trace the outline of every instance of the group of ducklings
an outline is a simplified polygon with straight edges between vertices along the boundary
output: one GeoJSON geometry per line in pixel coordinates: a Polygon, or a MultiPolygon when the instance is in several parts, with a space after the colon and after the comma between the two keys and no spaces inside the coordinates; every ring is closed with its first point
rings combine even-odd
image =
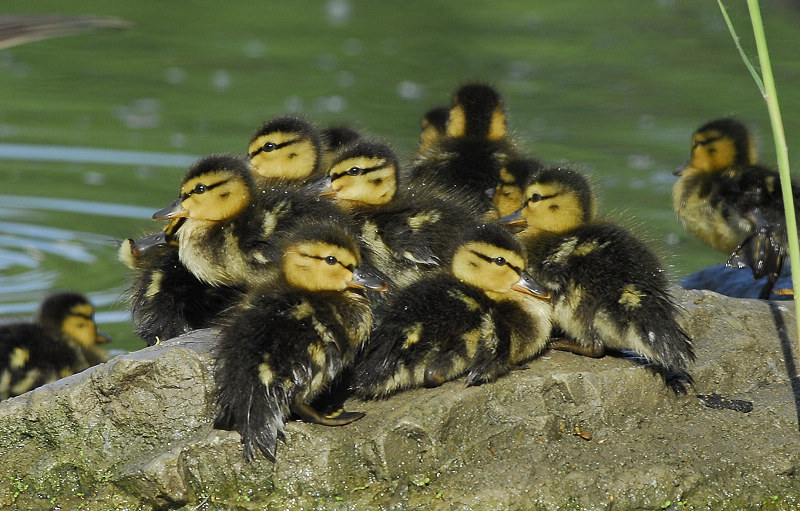
{"type": "MultiPolygon", "coordinates": [[[[219,153],[199,159],[183,176],[177,199],[152,216],[167,222],[162,230],[138,240],[125,240],[119,256],[134,271],[129,296],[135,329],[149,345],[199,327],[219,327],[215,372],[218,389],[216,427],[240,432],[247,460],[259,451],[272,460],[286,421],[293,416],[324,425],[346,425],[364,414],[343,410],[330,390],[336,383],[364,399],[385,397],[407,388],[436,386],[465,375],[467,386],[487,383],[523,366],[549,347],[594,357],[617,351],[646,361],[678,393],[692,382],[687,367],[694,358],[693,344],[680,324],[664,266],[646,244],[625,228],[597,217],[596,193],[578,170],[549,166],[525,154],[509,135],[502,97],[493,86],[477,83],[458,87],[449,106],[432,109],[422,119],[419,145],[410,163],[402,165],[389,143],[342,127],[320,129],[302,117],[288,116],[267,121],[252,134],[245,157],[219,153]]],[[[680,218],[703,214],[701,208],[717,208],[720,223],[731,218],[719,201],[685,180],[700,172],[696,147],[711,147],[709,140],[693,145],[693,157],[675,190],[680,218]]],[[[762,236],[755,226],[759,243],[778,243],[777,227],[762,236]]],[[[692,218],[684,221],[691,232],[703,231],[692,218]]],[[[778,222],[760,207],[766,222],[778,222]]]]}

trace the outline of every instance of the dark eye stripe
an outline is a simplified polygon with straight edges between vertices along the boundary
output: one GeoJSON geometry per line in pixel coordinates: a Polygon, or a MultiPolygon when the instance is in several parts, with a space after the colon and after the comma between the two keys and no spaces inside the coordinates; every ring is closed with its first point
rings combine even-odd
{"type": "MultiPolygon", "coordinates": [[[[295,139],[289,140],[285,142],[277,144],[273,143],[273,147],[272,147],[271,151],[277,150],[297,142],[301,139],[297,138],[295,139]]],[[[252,158],[260,153],[265,151],[265,147],[267,142],[253,152],[249,153],[249,157],[252,158]]]]}
{"type": "MultiPolygon", "coordinates": [[[[332,256],[318,256],[304,253],[300,253],[305,257],[311,258],[324,261],[328,264],[328,257],[334,257],[332,256]]],[[[353,271],[355,267],[353,264],[346,265],[341,261],[335,258],[337,263],[341,266],[350,271],[353,271]]]]}
{"type": "MultiPolygon", "coordinates": [[[[470,250],[470,252],[487,262],[496,263],[497,257],[490,257],[483,254],[474,250],[470,250]]],[[[510,263],[506,259],[505,266],[507,266],[517,273],[517,274],[521,274],[522,269],[521,268],[510,263]]]]}
{"type": "Polygon", "coordinates": [[[183,194],[181,198],[185,200],[190,196],[196,193],[203,193],[217,187],[230,181],[230,178],[208,185],[203,185],[204,188],[201,192],[197,190],[199,185],[194,188],[190,191],[183,194]]]}
{"type": "MultiPolygon", "coordinates": [[[[387,167],[388,166],[387,162],[382,164],[371,167],[365,167],[361,168],[362,172],[358,175],[364,175],[387,167]]],[[[339,173],[334,174],[330,176],[332,182],[339,178],[348,175],[348,172],[350,169],[339,173]]]]}

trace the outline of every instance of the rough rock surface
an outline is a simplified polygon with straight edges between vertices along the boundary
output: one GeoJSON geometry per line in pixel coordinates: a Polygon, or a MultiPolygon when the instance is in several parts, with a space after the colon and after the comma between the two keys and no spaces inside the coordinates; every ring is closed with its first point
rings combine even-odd
{"type": "Polygon", "coordinates": [[[682,322],[695,341],[698,358],[692,369],[696,387],[688,395],[674,396],[657,376],[623,358],[590,359],[552,350],[523,369],[482,387],[465,388],[460,380],[432,390],[418,389],[378,402],[348,401],[348,409],[366,411],[366,417],[350,425],[337,428],[291,422],[274,464],[261,457],[249,464],[244,461],[238,433],[213,430],[213,330],[200,331],[130,354],[0,404],[0,509],[193,509],[745,509],[800,509],[800,385],[793,303],[734,299],[703,291],[675,291],[685,310],[682,322]],[[695,394],[718,395],[701,400],[695,394]]]}

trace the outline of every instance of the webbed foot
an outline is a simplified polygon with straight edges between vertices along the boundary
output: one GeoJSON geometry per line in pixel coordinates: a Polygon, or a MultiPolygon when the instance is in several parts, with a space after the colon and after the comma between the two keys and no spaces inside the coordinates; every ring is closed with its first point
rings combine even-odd
{"type": "Polygon", "coordinates": [[[333,412],[326,415],[321,415],[318,411],[307,405],[303,404],[299,404],[292,407],[293,412],[306,422],[330,426],[340,426],[349,424],[363,417],[366,414],[362,412],[349,412],[341,408],[333,412]]]}

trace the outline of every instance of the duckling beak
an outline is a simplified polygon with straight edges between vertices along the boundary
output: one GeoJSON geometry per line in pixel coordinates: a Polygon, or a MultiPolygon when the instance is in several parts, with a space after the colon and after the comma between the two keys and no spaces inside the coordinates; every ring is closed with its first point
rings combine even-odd
{"type": "Polygon", "coordinates": [[[146,236],[135,241],[132,246],[132,251],[136,257],[138,257],[152,248],[166,245],[168,242],[166,238],[166,234],[164,231],[160,231],[146,236]]]}
{"type": "Polygon", "coordinates": [[[318,192],[319,196],[326,197],[332,197],[336,196],[336,191],[332,187],[332,181],[330,177],[326,177],[321,179],[312,185],[310,190],[318,192]]]}
{"type": "Polygon", "coordinates": [[[111,336],[107,333],[99,329],[98,328],[95,342],[98,344],[103,344],[111,341],[112,340],[111,336]]]}
{"type": "Polygon", "coordinates": [[[155,220],[169,220],[175,218],[181,218],[188,217],[189,212],[182,207],[182,199],[178,198],[167,206],[153,213],[152,218],[155,220]]]}
{"type": "Polygon", "coordinates": [[[681,176],[684,170],[689,166],[689,162],[688,161],[673,171],[673,175],[677,176],[681,176]]]}
{"type": "Polygon", "coordinates": [[[534,280],[532,276],[526,272],[522,270],[519,281],[512,285],[512,289],[538,298],[546,299],[550,299],[550,293],[541,284],[534,280]]]}
{"type": "Polygon", "coordinates": [[[499,223],[511,226],[523,226],[527,225],[527,222],[522,215],[522,207],[516,211],[499,219],[498,221],[499,223]]]}
{"type": "Polygon", "coordinates": [[[384,291],[388,290],[388,286],[382,277],[363,270],[359,268],[355,268],[353,272],[353,276],[352,280],[347,282],[347,287],[355,289],[365,289],[375,291],[384,291]]]}

